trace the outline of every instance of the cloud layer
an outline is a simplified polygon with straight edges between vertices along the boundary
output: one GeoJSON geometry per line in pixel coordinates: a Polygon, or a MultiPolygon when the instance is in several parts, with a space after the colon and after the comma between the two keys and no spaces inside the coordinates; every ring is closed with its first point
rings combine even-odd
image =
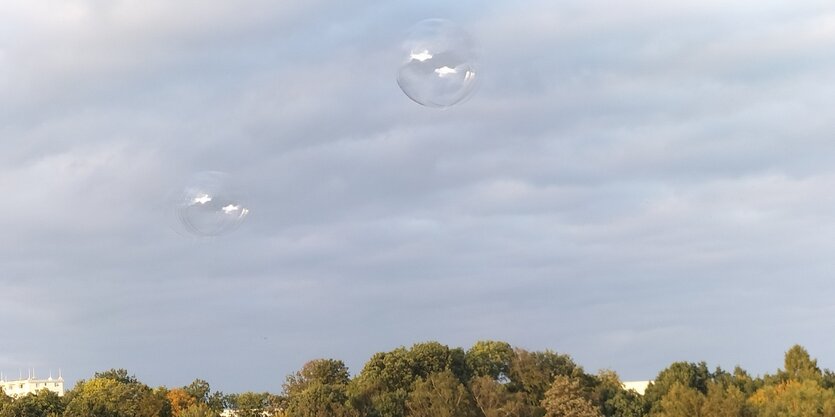
{"type": "Polygon", "coordinates": [[[480,339],[499,339],[533,349],[550,348],[569,353],[589,369],[612,367],[627,379],[648,379],[673,360],[705,360],[728,368],[738,364],[757,373],[773,370],[790,344],[801,343],[831,368],[832,276],[835,227],[833,112],[835,105],[835,8],[825,2],[706,1],[688,5],[646,0],[619,4],[599,1],[531,2],[527,6],[498,2],[351,3],[247,1],[243,2],[78,1],[57,5],[38,2],[0,4],[0,224],[0,295],[6,313],[1,325],[0,369],[62,367],[67,378],[84,378],[101,369],[124,366],[150,384],[181,385],[198,376],[227,391],[279,390],[283,377],[314,357],[344,358],[356,373],[373,352],[430,339],[465,347],[480,339]],[[422,108],[406,98],[396,86],[397,44],[407,26],[427,17],[448,17],[466,26],[481,45],[483,83],[470,102],[445,111],[422,108]],[[167,198],[190,173],[220,169],[236,176],[251,199],[252,216],[240,231],[216,241],[194,241],[173,233],[167,198]]]}

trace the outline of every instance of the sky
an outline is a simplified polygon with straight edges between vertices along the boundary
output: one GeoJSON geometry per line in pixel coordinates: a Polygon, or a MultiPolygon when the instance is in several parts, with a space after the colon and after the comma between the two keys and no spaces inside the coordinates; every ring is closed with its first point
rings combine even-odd
{"type": "Polygon", "coordinates": [[[11,376],[35,367],[39,377],[61,368],[69,384],[110,368],[125,368],[149,385],[181,386],[201,377],[223,392],[280,391],[284,378],[313,358],[342,358],[355,374],[373,353],[431,340],[466,349],[478,340],[503,340],[521,348],[568,353],[587,370],[614,369],[626,380],[648,380],[674,361],[707,361],[710,366],[741,366],[755,374],[774,372],[793,343],[804,345],[823,367],[835,368],[835,288],[831,286],[835,264],[835,5],[828,1],[717,0],[674,2],[657,0],[405,1],[323,1],[9,0],[0,2],[0,341],[0,370],[11,376]],[[404,95],[395,81],[406,29],[425,18],[446,18],[466,29],[478,45],[479,87],[467,102],[442,110],[420,106],[404,95]],[[237,231],[212,239],[193,239],[178,233],[169,198],[191,175],[208,170],[228,172],[248,200],[250,215],[237,231]]]}

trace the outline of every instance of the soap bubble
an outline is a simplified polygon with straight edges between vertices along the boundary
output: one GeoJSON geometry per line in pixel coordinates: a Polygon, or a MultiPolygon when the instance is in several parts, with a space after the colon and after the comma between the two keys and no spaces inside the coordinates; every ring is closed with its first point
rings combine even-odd
{"type": "Polygon", "coordinates": [[[201,237],[211,237],[223,235],[233,231],[241,225],[248,215],[250,211],[245,204],[245,199],[228,174],[215,171],[199,172],[192,176],[177,194],[175,200],[175,212],[181,230],[191,235],[201,237]]]}
{"type": "Polygon", "coordinates": [[[402,91],[412,100],[424,106],[436,108],[445,108],[463,101],[471,95],[476,85],[476,56],[474,41],[465,31],[452,22],[442,19],[426,19],[415,25],[402,45],[403,61],[398,73],[397,82],[402,91]]]}

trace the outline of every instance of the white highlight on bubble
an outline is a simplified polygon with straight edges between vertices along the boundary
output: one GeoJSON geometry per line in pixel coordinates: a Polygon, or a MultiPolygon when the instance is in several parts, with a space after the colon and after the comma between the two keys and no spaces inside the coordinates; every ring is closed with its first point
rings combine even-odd
{"type": "Polygon", "coordinates": [[[411,59],[416,60],[422,62],[432,58],[434,56],[428,52],[430,51],[424,50],[418,53],[412,53],[411,55],[411,59]]]}
{"type": "Polygon", "coordinates": [[[211,197],[205,194],[204,194],[194,198],[193,202],[196,204],[205,204],[212,201],[211,197]]]}
{"type": "Polygon", "coordinates": [[[443,66],[445,67],[436,68],[434,72],[438,74],[438,76],[443,77],[448,76],[452,74],[456,74],[457,72],[458,71],[453,68],[449,68],[451,67],[443,66]]]}
{"type": "Polygon", "coordinates": [[[221,208],[221,210],[225,212],[226,214],[230,214],[240,210],[242,214],[244,214],[249,211],[245,209],[241,209],[240,206],[231,204],[221,208]]]}

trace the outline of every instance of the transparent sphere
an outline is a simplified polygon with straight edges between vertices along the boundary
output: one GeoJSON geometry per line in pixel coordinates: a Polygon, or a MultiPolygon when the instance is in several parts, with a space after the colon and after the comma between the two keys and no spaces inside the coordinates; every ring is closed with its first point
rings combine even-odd
{"type": "Polygon", "coordinates": [[[175,212],[181,230],[191,235],[199,237],[211,237],[223,235],[235,230],[244,222],[250,211],[246,205],[239,189],[234,184],[230,176],[226,173],[214,171],[196,173],[187,181],[185,186],[177,193],[175,200],[175,212]]]}
{"type": "Polygon", "coordinates": [[[438,19],[428,19],[420,22],[413,27],[402,45],[403,60],[398,72],[397,81],[400,88],[412,100],[424,106],[436,108],[445,108],[464,101],[472,94],[476,86],[476,55],[474,41],[463,29],[448,20],[438,19]]]}

